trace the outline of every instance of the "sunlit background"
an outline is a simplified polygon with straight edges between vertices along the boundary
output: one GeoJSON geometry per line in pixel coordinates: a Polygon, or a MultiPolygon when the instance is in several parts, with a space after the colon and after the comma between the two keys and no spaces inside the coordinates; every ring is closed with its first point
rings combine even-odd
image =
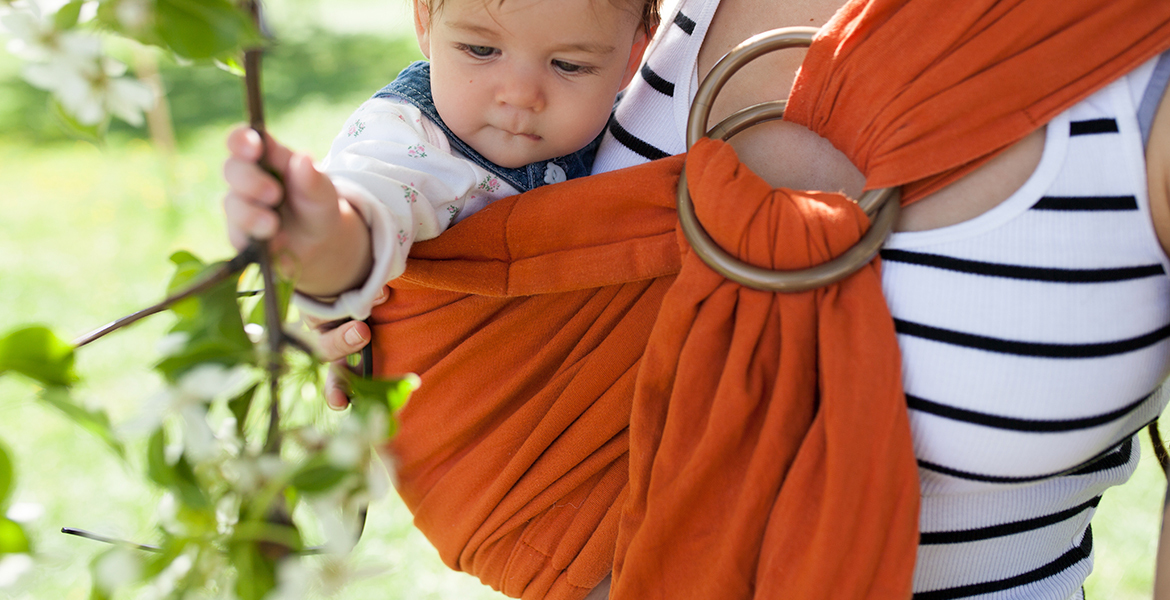
{"type": "MultiPolygon", "coordinates": [[[[0,331],[31,323],[49,324],[67,340],[160,299],[171,270],[167,257],[176,249],[187,249],[208,260],[230,257],[221,221],[223,138],[230,125],[244,120],[241,81],[213,67],[181,67],[156,57],[172,123],[173,148],[166,129],[151,133],[116,124],[102,144],[69,138],[47,107],[47,96],[21,80],[19,62],[0,50],[0,331]]],[[[15,599],[86,599],[89,587],[89,563],[103,544],[60,534],[60,527],[77,527],[128,540],[151,543],[160,493],[112,455],[101,443],[36,399],[33,386],[10,377],[0,379],[0,437],[14,455],[19,485],[10,517],[24,520],[33,538],[36,566],[15,589],[15,599]]],[[[404,0],[274,0],[264,3],[276,43],[266,55],[263,83],[270,131],[287,144],[322,157],[348,113],[419,55],[404,0]]],[[[1143,433],[1144,460],[1132,482],[1105,495],[1093,525],[1097,564],[1085,590],[1090,599],[1148,599],[1165,484],[1143,433]]],[[[454,599],[501,598],[472,578],[446,569],[422,536],[410,526],[410,515],[395,496],[375,503],[357,552],[375,575],[352,585],[336,597],[359,599],[454,599]]],[[[160,315],[80,350],[79,367],[87,384],[77,395],[108,410],[116,422],[129,418],[156,387],[148,368],[156,359],[155,345],[170,322],[160,315]]],[[[125,48],[125,61],[147,67],[153,59],[125,48]]]]}

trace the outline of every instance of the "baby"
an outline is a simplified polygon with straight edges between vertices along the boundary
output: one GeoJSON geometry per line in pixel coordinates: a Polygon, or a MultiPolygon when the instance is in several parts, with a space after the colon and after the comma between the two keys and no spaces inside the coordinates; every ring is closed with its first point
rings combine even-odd
{"type": "Polygon", "coordinates": [[[223,168],[229,189],[224,201],[230,240],[240,250],[253,238],[269,240],[286,271],[295,273],[302,308],[323,318],[365,318],[384,284],[402,273],[411,242],[436,237],[454,223],[502,197],[590,173],[593,154],[617,96],[635,75],[658,16],[658,0],[414,0],[414,25],[420,48],[429,61],[412,64],[350,117],[319,172],[310,159],[268,140],[266,162],[285,178],[286,202],[274,211],[282,196],[279,183],[256,164],[263,149],[258,135],[243,127],[228,135],[230,155],[223,168]]]}

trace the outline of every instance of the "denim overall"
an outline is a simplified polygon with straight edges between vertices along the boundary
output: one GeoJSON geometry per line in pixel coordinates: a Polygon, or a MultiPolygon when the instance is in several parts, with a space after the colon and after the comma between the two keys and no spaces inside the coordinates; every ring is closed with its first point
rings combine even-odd
{"type": "Polygon", "coordinates": [[[435,109],[430,83],[429,62],[418,61],[405,68],[394,81],[377,92],[372,98],[397,97],[414,106],[435,123],[449,138],[451,146],[471,161],[504,180],[522,193],[548,183],[553,183],[589,175],[595,155],[604,131],[584,148],[572,154],[530,164],[520,168],[510,169],[499,166],[489,161],[456,136],[443,121],[435,109]]]}

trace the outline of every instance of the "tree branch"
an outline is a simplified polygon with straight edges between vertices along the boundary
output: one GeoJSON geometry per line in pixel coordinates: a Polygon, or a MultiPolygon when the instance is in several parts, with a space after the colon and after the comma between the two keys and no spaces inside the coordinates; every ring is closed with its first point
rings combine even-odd
{"type": "Polygon", "coordinates": [[[163,311],[180,301],[203,292],[211,288],[242,270],[257,260],[258,244],[254,243],[231,260],[221,265],[199,281],[151,306],[121,318],[77,338],[73,343],[75,347],[80,348],[108,334],[132,324],[146,317],[163,311]]]}

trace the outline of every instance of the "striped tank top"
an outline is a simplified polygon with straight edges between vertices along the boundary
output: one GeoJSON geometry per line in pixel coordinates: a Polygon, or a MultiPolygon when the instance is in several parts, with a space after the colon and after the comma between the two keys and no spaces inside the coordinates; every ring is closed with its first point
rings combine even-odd
{"type": "MultiPolygon", "coordinates": [[[[1153,60],[1049,122],[1041,163],[1019,191],[991,211],[958,225],[928,231],[893,234],[882,251],[883,288],[895,322],[903,358],[903,376],[922,488],[921,536],[914,582],[915,600],[978,598],[1002,600],[1083,598],[1082,584],[1093,566],[1091,518],[1105,490],[1128,480],[1141,454],[1134,435],[1161,412],[1169,396],[1157,390],[1170,362],[1170,265],[1153,232],[1147,201],[1143,137],[1170,72],[1170,58],[1157,65],[1153,60]]],[[[685,0],[667,19],[609,126],[593,171],[624,167],[684,151],[687,108],[697,86],[694,60],[718,1],[685,0]]]]}

